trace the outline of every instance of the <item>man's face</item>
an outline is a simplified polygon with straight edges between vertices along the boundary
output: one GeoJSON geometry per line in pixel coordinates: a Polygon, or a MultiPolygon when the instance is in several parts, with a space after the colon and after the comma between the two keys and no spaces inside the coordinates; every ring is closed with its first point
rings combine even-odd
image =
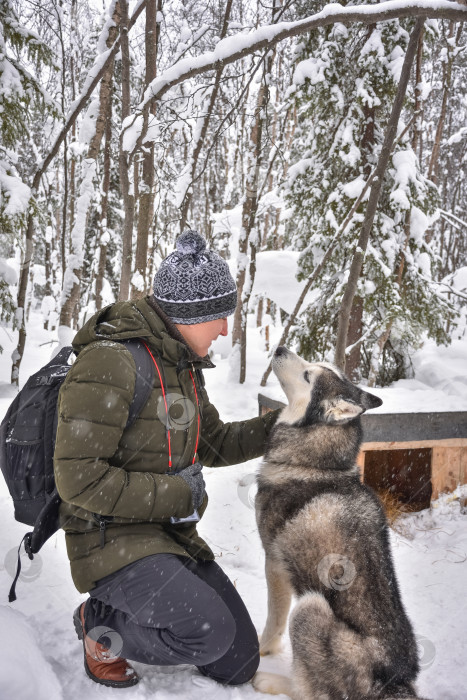
{"type": "Polygon", "coordinates": [[[175,324],[177,328],[190,346],[196,353],[202,357],[206,356],[213,341],[217,339],[219,335],[226,336],[228,332],[227,318],[223,318],[196,324],[175,324]]]}

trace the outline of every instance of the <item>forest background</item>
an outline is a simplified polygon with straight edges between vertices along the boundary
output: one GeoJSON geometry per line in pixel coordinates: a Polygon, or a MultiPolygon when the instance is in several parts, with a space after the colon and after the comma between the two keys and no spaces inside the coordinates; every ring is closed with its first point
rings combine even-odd
{"type": "Polygon", "coordinates": [[[326,4],[320,0],[191,0],[110,0],[0,0],[0,321],[6,333],[17,330],[18,342],[12,357],[11,382],[17,386],[31,311],[42,310],[44,327],[55,333],[54,344],[66,345],[82,322],[108,303],[148,294],[157,265],[173,249],[177,235],[187,227],[197,228],[232,267],[240,298],[232,327],[232,362],[236,379],[246,381],[248,325],[260,326],[264,342],[266,382],[270,326],[283,328],[281,342],[291,342],[305,358],[333,360],[355,380],[382,386],[411,374],[411,355],[429,337],[441,344],[465,335],[467,291],[467,38],[465,5],[447,0],[372,1],[326,4]]]}

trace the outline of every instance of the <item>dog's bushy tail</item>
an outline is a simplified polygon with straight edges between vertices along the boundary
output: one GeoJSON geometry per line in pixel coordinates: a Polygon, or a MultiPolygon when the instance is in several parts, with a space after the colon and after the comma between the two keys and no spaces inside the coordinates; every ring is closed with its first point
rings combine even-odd
{"type": "Polygon", "coordinates": [[[347,697],[351,700],[362,700],[362,698],[380,698],[386,700],[415,700],[417,696],[409,683],[404,687],[374,688],[374,665],[384,665],[385,655],[384,650],[376,639],[360,635],[343,622],[337,619],[322,593],[310,592],[301,597],[290,618],[289,629],[293,652],[294,674],[294,697],[300,697],[302,700],[339,697],[347,697]]]}
{"type": "Polygon", "coordinates": [[[324,596],[318,593],[307,593],[300,599],[291,616],[289,628],[293,652],[295,695],[303,697],[330,698],[334,697],[363,698],[368,697],[372,690],[372,671],[376,658],[376,649],[372,649],[372,640],[366,640],[336,618],[324,596]]]}

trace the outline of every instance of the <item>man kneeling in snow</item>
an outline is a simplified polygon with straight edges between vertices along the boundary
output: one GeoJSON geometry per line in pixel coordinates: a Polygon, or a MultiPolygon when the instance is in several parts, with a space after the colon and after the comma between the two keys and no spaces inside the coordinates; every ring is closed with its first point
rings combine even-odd
{"type": "Polygon", "coordinates": [[[227,334],[227,316],[234,312],[237,300],[235,283],[224,260],[207,248],[204,238],[195,231],[187,231],[177,240],[177,249],[162,262],[154,280],[154,294],[135,302],[118,302],[95,314],[77,334],[73,344],[78,356],[61,389],[54,465],[57,488],[63,501],[60,512],[74,582],[78,590],[91,596],[73,614],[78,637],[83,640],[85,669],[90,679],[108,686],[123,687],[136,684],[139,678],[126,659],[157,665],[195,664],[201,673],[222,683],[239,684],[248,681],[255,673],[259,660],[257,635],[247,611],[234,586],[214,560],[214,554],[197,533],[196,524],[208,506],[201,465],[213,467],[234,464],[260,456],[277,414],[224,425],[204,388],[202,369],[213,366],[206,353],[217,336],[227,334]],[[135,388],[137,368],[133,356],[122,341],[137,338],[155,366],[149,398],[132,424],[127,425],[135,388]]]}

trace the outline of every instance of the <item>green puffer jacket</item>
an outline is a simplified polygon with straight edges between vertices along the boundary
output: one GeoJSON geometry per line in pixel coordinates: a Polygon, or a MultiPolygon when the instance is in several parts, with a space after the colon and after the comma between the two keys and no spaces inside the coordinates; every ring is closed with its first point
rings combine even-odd
{"type": "MultiPolygon", "coordinates": [[[[60,508],[61,525],[66,533],[66,544],[75,586],[81,592],[90,591],[99,579],[145,556],[163,552],[211,560],[214,554],[197,533],[195,524],[170,525],[170,516],[185,517],[193,512],[191,491],[185,481],[173,473],[191,464],[194,458],[198,429],[197,412],[201,413],[197,458],[206,466],[213,467],[236,464],[263,454],[265,440],[277,417],[276,413],[242,422],[222,423],[202,384],[202,373],[193,371],[213,366],[208,358],[201,358],[193,353],[175,327],[148,296],[135,303],[119,302],[104,309],[91,318],[75,336],[73,347],[79,354],[68,374],[59,394],[59,415],[54,462],[56,484],[63,502],[60,508]],[[121,344],[112,341],[133,338],[143,338],[164,370],[167,394],[185,397],[185,406],[192,407],[193,420],[180,421],[181,429],[169,429],[173,467],[169,474],[165,410],[159,376],[155,370],[154,387],[138,418],[129,428],[125,428],[134,391],[136,371],[132,354],[121,344]]],[[[206,497],[198,513],[203,514],[207,504],[206,497]]],[[[181,407],[175,396],[173,410],[181,407]]]]}

